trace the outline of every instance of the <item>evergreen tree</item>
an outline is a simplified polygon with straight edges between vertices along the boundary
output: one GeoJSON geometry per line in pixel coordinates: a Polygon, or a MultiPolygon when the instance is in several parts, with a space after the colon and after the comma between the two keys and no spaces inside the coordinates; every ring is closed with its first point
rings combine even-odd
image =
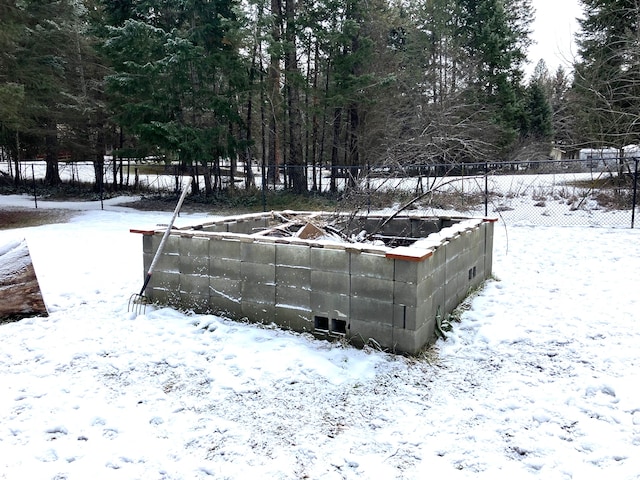
{"type": "Polygon", "coordinates": [[[526,137],[540,141],[550,141],[553,135],[552,118],[552,111],[548,101],[547,88],[542,78],[533,79],[527,88],[527,99],[524,118],[526,123],[520,132],[526,137]]]}
{"type": "Polygon", "coordinates": [[[529,0],[460,0],[458,14],[460,18],[459,37],[468,58],[467,82],[473,87],[479,103],[495,107],[495,120],[503,129],[503,138],[498,141],[505,149],[514,141],[522,121],[524,94],[522,90],[522,82],[524,74],[522,66],[526,58],[526,49],[530,43],[529,28],[532,21],[532,8],[529,0]]]}
{"type": "Polygon", "coordinates": [[[15,1],[6,1],[0,5],[0,146],[9,158],[13,158],[15,174],[14,178],[16,182],[20,179],[19,159],[20,141],[20,134],[24,127],[26,119],[22,113],[24,101],[24,84],[20,83],[15,73],[16,69],[16,56],[19,48],[18,43],[24,24],[23,11],[16,6],[15,1]]]}
{"type": "Polygon", "coordinates": [[[12,74],[16,84],[23,85],[24,91],[23,115],[25,119],[22,123],[25,127],[22,139],[28,155],[33,157],[37,153],[43,154],[46,162],[45,182],[51,185],[56,185],[60,183],[58,159],[61,148],[63,130],[60,126],[69,124],[69,106],[77,103],[77,91],[74,86],[78,72],[73,68],[78,50],[78,33],[77,29],[79,18],[82,14],[82,5],[69,0],[28,0],[20,3],[25,24],[18,37],[15,66],[12,74]]]}
{"type": "Polygon", "coordinates": [[[621,149],[626,143],[638,143],[638,131],[636,126],[639,120],[640,102],[640,20],[640,4],[634,0],[583,0],[585,17],[580,20],[581,30],[578,36],[578,51],[580,59],[575,66],[573,97],[576,101],[576,122],[582,142],[604,146],[615,146],[621,149]]]}
{"type": "Polygon", "coordinates": [[[550,97],[550,105],[552,109],[553,121],[554,141],[556,145],[570,155],[577,153],[576,142],[574,137],[575,131],[575,114],[571,108],[571,79],[560,66],[550,81],[551,96],[550,97]]]}
{"type": "MultiPolygon", "coordinates": [[[[160,0],[146,0],[132,3],[123,2],[116,11],[111,10],[110,15],[116,25],[108,28],[104,49],[113,64],[114,73],[106,78],[116,122],[136,137],[147,154],[162,156],[168,160],[179,160],[183,165],[204,166],[207,173],[212,166],[216,176],[216,186],[220,187],[219,177],[220,167],[219,163],[222,158],[235,158],[239,144],[233,133],[233,126],[240,123],[238,99],[246,87],[246,70],[241,61],[237,39],[238,23],[234,1],[209,2],[204,0],[192,0],[180,3],[160,0]]],[[[213,188],[208,172],[204,178],[208,193],[213,188]]]]}

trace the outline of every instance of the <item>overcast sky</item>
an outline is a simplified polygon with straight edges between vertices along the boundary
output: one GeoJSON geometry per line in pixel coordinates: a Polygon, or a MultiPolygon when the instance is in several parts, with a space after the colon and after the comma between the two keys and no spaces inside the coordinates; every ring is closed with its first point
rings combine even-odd
{"type": "Polygon", "coordinates": [[[532,0],[532,4],[535,10],[535,19],[533,25],[533,38],[536,43],[529,49],[529,58],[530,62],[527,66],[526,71],[530,75],[540,59],[544,59],[551,73],[555,72],[560,65],[564,66],[565,70],[569,70],[573,58],[576,54],[576,49],[573,37],[579,28],[576,18],[582,15],[582,5],[580,0],[532,0]]]}

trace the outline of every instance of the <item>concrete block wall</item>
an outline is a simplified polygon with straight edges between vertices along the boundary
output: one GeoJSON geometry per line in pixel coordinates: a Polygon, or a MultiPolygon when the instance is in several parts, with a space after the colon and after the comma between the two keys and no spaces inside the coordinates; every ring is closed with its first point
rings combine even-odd
{"type": "MultiPolygon", "coordinates": [[[[153,301],[201,312],[213,312],[234,318],[275,324],[298,331],[308,331],[320,336],[349,338],[356,345],[374,343],[388,349],[414,354],[434,339],[437,316],[444,318],[475,288],[491,275],[493,238],[493,222],[467,219],[399,217],[385,225],[383,234],[393,236],[424,236],[424,244],[401,248],[264,236],[259,232],[283,223],[277,215],[267,213],[225,219],[174,232],[168,239],[146,293],[153,301]]],[[[163,231],[153,231],[143,236],[143,252],[146,271],[160,242],[163,231]]],[[[341,226],[349,224],[354,234],[366,228],[378,228],[384,218],[345,218],[341,226]]]]}

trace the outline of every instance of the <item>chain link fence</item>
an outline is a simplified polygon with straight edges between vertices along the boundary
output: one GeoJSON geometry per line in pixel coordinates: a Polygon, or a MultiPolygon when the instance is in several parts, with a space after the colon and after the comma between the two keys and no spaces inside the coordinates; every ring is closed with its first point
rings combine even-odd
{"type": "Polygon", "coordinates": [[[371,194],[386,191],[399,191],[412,192],[416,200],[412,206],[430,210],[438,214],[465,214],[498,217],[508,224],[524,224],[554,226],[580,225],[628,227],[634,228],[637,203],[638,173],[638,158],[627,159],[573,160],[499,163],[481,163],[452,166],[444,165],[414,166],[406,167],[400,172],[372,170],[365,183],[365,189],[371,194]]]}
{"type": "MultiPolygon", "coordinates": [[[[639,158],[617,159],[595,159],[496,163],[407,165],[391,167],[333,167],[333,183],[332,168],[281,166],[277,180],[264,181],[267,190],[287,189],[293,168],[304,168],[307,175],[309,188],[315,187],[317,191],[326,192],[333,187],[344,196],[359,197],[361,204],[381,205],[371,200],[375,197],[387,200],[386,208],[398,208],[397,204],[392,205],[394,196],[401,192],[403,200],[412,199],[411,207],[443,215],[459,214],[498,217],[506,223],[556,226],[577,225],[610,226],[634,228],[638,197],[639,158]]],[[[134,164],[122,174],[114,162],[105,162],[103,178],[107,183],[124,178],[127,186],[135,181],[135,186],[166,193],[179,189],[183,178],[191,173],[160,165],[155,169],[143,164],[134,164]]],[[[60,163],[60,176],[67,182],[95,182],[95,169],[91,162],[60,163]]],[[[45,162],[23,162],[21,178],[33,181],[35,196],[37,180],[44,178],[45,162]]],[[[261,175],[265,170],[255,163],[252,168],[255,185],[259,188],[263,185],[261,175]]],[[[237,188],[243,188],[245,167],[241,165],[233,177],[237,188]]]]}

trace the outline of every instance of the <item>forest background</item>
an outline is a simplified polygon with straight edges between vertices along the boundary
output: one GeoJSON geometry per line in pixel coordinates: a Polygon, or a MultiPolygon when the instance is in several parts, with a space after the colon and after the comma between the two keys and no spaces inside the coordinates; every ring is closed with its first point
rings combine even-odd
{"type": "Polygon", "coordinates": [[[424,1],[354,0],[47,0],[0,0],[0,154],[8,169],[0,175],[15,185],[25,182],[20,165],[37,159],[47,164],[43,184],[60,185],[60,162],[93,161],[97,186],[119,190],[129,185],[129,166],[144,161],[172,167],[174,173],[192,175],[193,193],[216,194],[237,185],[247,189],[277,187],[301,194],[318,190],[323,172],[329,172],[328,189],[335,193],[339,184],[356,188],[363,174],[436,165],[454,169],[467,164],[576,157],[581,148],[622,147],[637,143],[640,106],[640,5],[634,0],[582,0],[584,12],[576,42],[579,49],[571,69],[550,72],[541,59],[530,78],[525,78],[526,53],[531,41],[533,10],[530,0],[428,0],[424,1]],[[105,178],[105,161],[111,165],[112,178],[105,178]]]}

